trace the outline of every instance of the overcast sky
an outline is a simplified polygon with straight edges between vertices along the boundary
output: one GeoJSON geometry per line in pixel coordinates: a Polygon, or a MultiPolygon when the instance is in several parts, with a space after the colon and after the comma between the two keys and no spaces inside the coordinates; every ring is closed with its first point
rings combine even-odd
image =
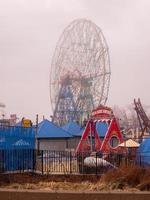
{"type": "Polygon", "coordinates": [[[65,27],[73,20],[79,18],[86,18],[91,20],[101,28],[105,36],[109,47],[111,66],[111,81],[108,100],[107,104],[111,106],[114,105],[125,106],[132,103],[134,98],[140,97],[143,103],[149,105],[150,103],[150,16],[150,0],[0,0],[0,101],[6,104],[5,112],[8,114],[15,113],[20,117],[25,116],[34,119],[37,112],[40,116],[44,115],[49,118],[51,114],[51,108],[49,94],[49,73],[51,65],[51,61],[56,44],[65,27]]]}

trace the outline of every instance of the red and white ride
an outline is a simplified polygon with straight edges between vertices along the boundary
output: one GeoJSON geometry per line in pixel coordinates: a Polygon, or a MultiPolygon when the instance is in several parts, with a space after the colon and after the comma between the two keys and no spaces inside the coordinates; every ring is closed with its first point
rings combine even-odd
{"type": "Polygon", "coordinates": [[[98,108],[92,111],[91,116],[89,120],[86,125],[85,129],[83,133],[80,141],[77,147],[76,152],[94,152],[111,153],[115,153],[119,152],[119,148],[118,145],[123,142],[123,136],[121,132],[117,121],[115,117],[111,108],[109,107],[104,106],[100,105],[98,108]],[[96,127],[97,125],[97,123],[106,123],[108,128],[107,128],[104,139],[102,141],[101,136],[101,130],[99,130],[99,134],[96,127]]]}

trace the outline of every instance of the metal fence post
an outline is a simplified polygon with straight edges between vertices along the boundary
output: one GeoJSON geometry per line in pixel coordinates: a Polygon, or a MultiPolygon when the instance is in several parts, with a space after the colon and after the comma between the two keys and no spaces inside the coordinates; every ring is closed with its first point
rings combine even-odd
{"type": "Polygon", "coordinates": [[[43,158],[43,149],[41,153],[41,158],[42,170],[42,176],[44,173],[44,168],[43,163],[44,165],[43,158]]]}
{"type": "Polygon", "coordinates": [[[84,173],[84,169],[83,160],[83,153],[82,151],[81,157],[81,161],[82,171],[82,175],[84,173]]]}
{"type": "Polygon", "coordinates": [[[97,151],[96,153],[96,176],[97,174],[97,151]]]}
{"type": "Polygon", "coordinates": [[[69,161],[70,159],[70,175],[72,172],[72,155],[70,150],[69,154],[71,155],[69,155],[70,157],[69,161]]]}
{"type": "Polygon", "coordinates": [[[140,168],[142,166],[141,157],[141,153],[139,157],[140,157],[140,168]]]}
{"type": "Polygon", "coordinates": [[[32,149],[32,171],[35,172],[36,170],[36,149],[32,149]]]}

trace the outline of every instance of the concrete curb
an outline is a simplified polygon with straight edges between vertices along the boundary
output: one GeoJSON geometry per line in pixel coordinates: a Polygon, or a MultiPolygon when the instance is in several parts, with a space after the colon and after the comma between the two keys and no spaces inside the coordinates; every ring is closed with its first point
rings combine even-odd
{"type": "Polygon", "coordinates": [[[149,200],[150,198],[150,192],[106,192],[70,192],[72,191],[55,192],[40,190],[42,191],[32,190],[23,190],[5,189],[0,189],[0,200],[139,200],[143,199],[144,200],[149,200]]]}

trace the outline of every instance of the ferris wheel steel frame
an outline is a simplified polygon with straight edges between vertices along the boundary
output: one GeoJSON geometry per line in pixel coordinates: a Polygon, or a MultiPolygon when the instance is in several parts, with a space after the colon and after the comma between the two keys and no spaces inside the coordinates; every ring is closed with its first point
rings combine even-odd
{"type": "Polygon", "coordinates": [[[108,95],[110,80],[110,63],[108,47],[104,36],[100,28],[89,20],[83,19],[75,20],[65,28],[56,46],[52,61],[50,76],[50,97],[53,113],[53,121],[60,125],[70,120],[74,120],[80,122],[85,118],[87,118],[92,110],[101,104],[105,105],[108,95]]]}

